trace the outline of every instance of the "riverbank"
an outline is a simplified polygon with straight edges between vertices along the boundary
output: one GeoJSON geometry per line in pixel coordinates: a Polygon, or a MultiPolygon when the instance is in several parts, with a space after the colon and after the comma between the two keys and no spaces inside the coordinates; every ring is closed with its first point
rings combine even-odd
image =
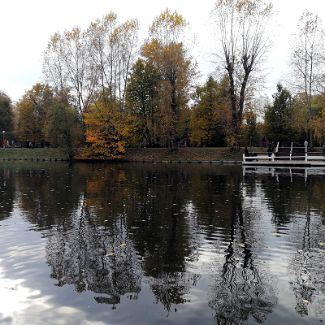
{"type": "Polygon", "coordinates": [[[125,160],[133,162],[155,162],[159,163],[168,162],[177,162],[181,163],[194,162],[231,162],[236,163],[242,161],[242,151],[233,152],[228,148],[223,148],[219,147],[217,148],[179,148],[177,152],[171,153],[168,149],[164,148],[141,148],[139,149],[131,148],[127,150],[125,160]]]}
{"type": "MultiPolygon", "coordinates": [[[[198,163],[202,162],[223,162],[236,163],[242,161],[242,151],[236,152],[231,152],[229,148],[180,148],[177,152],[171,153],[167,148],[141,148],[137,149],[133,148],[128,148],[126,154],[124,161],[129,162],[155,162],[159,163],[170,162],[174,162],[185,163],[194,162],[198,163]]],[[[7,148],[5,149],[0,149],[0,160],[24,160],[47,161],[68,161],[69,159],[68,155],[61,150],[56,148],[37,148],[33,149],[19,148],[7,148]]],[[[83,160],[76,157],[75,160],[79,161],[83,160]]]]}
{"type": "Polygon", "coordinates": [[[26,160],[47,161],[69,161],[69,156],[60,149],[56,148],[7,148],[5,149],[0,149],[0,160],[26,160]]]}

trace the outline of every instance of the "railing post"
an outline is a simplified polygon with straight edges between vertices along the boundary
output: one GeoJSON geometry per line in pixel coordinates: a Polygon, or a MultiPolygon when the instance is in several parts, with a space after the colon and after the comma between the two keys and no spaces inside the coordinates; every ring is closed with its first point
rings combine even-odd
{"type": "Polygon", "coordinates": [[[308,160],[308,153],[306,151],[305,156],[305,162],[309,161],[308,160]]]}
{"type": "Polygon", "coordinates": [[[244,153],[243,155],[243,162],[247,161],[246,160],[246,157],[244,153]]]}
{"type": "Polygon", "coordinates": [[[273,152],[271,156],[272,160],[271,158],[272,162],[274,162],[275,154],[273,152]]]}

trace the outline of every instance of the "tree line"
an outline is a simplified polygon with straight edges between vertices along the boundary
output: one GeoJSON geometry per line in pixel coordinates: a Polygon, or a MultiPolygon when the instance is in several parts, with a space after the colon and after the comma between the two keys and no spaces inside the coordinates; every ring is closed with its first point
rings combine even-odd
{"type": "Polygon", "coordinates": [[[188,24],[182,15],[167,9],[154,18],[145,41],[140,44],[138,37],[139,23],[135,18],[119,23],[116,14],[111,13],[93,22],[85,29],[76,28],[52,35],[45,50],[43,63],[44,81],[35,85],[13,106],[7,94],[0,93],[0,127],[15,140],[27,146],[39,146],[50,145],[66,148],[72,156],[75,148],[82,148],[79,154],[86,158],[118,159],[123,157],[126,147],[167,147],[173,152],[180,146],[229,146],[260,145],[262,138],[272,141],[302,141],[307,138],[311,143],[320,145],[324,142],[325,130],[324,74],[325,58],[323,54],[323,31],[319,17],[306,10],[300,18],[291,59],[293,75],[293,82],[286,87],[278,85],[271,104],[267,105],[262,118],[258,119],[258,105],[254,96],[261,83],[259,78],[266,52],[270,48],[268,30],[273,12],[272,5],[261,0],[218,0],[212,14],[220,45],[216,50],[219,65],[202,86],[198,84],[199,71],[196,63],[185,43],[186,29],[188,24]]]}

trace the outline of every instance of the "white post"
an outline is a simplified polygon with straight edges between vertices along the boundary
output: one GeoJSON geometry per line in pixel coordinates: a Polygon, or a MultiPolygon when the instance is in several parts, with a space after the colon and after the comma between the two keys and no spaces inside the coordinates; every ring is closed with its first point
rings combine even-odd
{"type": "Polygon", "coordinates": [[[246,160],[245,154],[243,154],[243,162],[247,161],[246,160]]]}
{"type": "Polygon", "coordinates": [[[279,142],[277,142],[277,144],[275,152],[277,153],[279,148],[279,142]]]}
{"type": "Polygon", "coordinates": [[[271,158],[272,158],[272,162],[274,162],[274,157],[275,157],[274,153],[272,153],[271,158]]]}

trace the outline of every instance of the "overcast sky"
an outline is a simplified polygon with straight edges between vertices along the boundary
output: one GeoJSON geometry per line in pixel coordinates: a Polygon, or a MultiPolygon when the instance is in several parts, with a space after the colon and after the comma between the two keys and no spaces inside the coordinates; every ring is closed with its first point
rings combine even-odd
{"type": "MultiPolygon", "coordinates": [[[[0,89],[6,92],[13,100],[17,100],[34,84],[42,80],[42,55],[50,36],[57,31],[61,31],[72,28],[74,26],[87,27],[89,23],[111,11],[116,13],[120,22],[130,18],[139,18],[141,30],[140,36],[144,37],[153,18],[166,8],[179,11],[189,23],[189,29],[188,38],[192,40],[189,47],[198,63],[203,78],[214,70],[213,57],[216,41],[214,36],[210,13],[213,7],[215,0],[91,0],[1,0],[0,7],[1,16],[0,21],[0,89]]],[[[273,44],[265,63],[266,72],[265,93],[269,94],[273,92],[277,82],[286,79],[289,72],[290,45],[292,44],[292,36],[296,29],[298,19],[305,8],[318,14],[325,23],[325,0],[272,0],[276,12],[272,26],[272,31],[271,35],[273,44]]]]}

